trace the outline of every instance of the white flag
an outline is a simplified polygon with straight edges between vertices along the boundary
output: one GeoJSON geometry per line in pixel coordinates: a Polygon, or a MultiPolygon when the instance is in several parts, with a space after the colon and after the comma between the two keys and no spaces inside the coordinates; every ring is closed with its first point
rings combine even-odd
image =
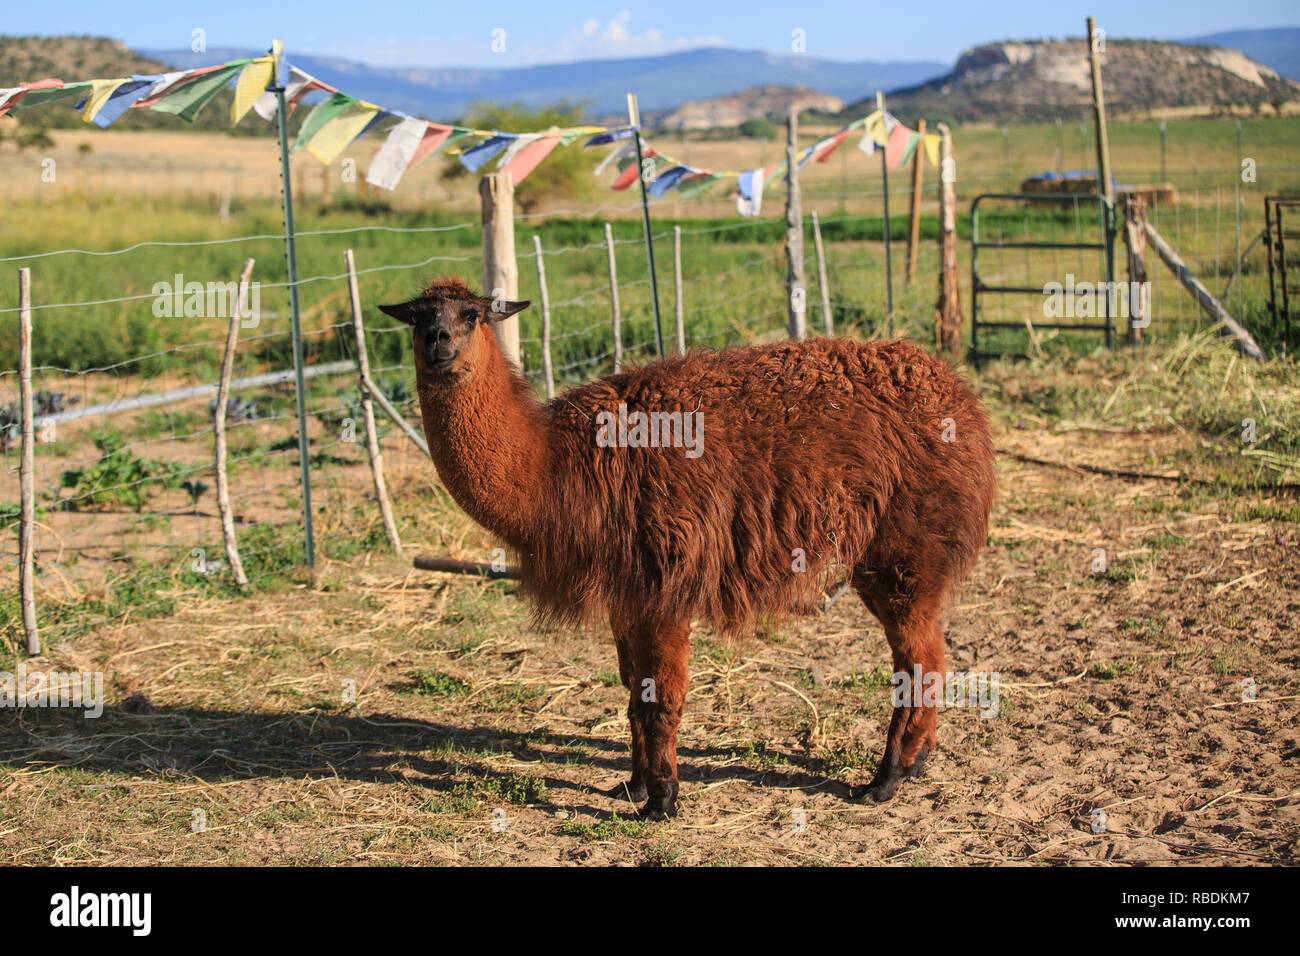
{"type": "Polygon", "coordinates": [[[389,190],[394,190],[409,166],[429,126],[426,121],[413,117],[407,117],[395,126],[372,160],[366,179],[368,183],[389,190]]]}

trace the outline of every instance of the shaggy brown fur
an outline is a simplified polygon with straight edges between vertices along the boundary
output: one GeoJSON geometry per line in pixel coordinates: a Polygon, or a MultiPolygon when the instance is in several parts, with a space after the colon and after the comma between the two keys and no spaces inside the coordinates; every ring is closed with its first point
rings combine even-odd
{"type": "MultiPolygon", "coordinates": [[[[940,610],[983,544],[994,489],[993,446],[978,401],[948,366],[907,343],[825,340],[689,353],[584,384],[542,406],[523,376],[506,362],[486,321],[520,311],[529,303],[505,303],[499,312],[454,278],[437,282],[411,303],[381,308],[413,326],[419,396],[432,458],[443,481],[464,511],[519,552],[524,589],[546,619],[577,624],[604,610],[614,631],[623,681],[630,691],[633,773],[628,790],[652,815],[675,813],[677,789],[675,741],[686,692],[690,622],[700,617],[729,632],[746,627],[758,617],[787,615],[816,595],[833,565],[846,569],[864,602],[885,627],[896,671],[944,672],[940,610]],[[634,411],[702,414],[702,454],[691,458],[683,447],[599,447],[599,413],[616,412],[621,402],[634,411]]],[[[935,742],[936,708],[903,706],[895,710],[871,796],[888,800],[902,776],[915,773],[935,742]]]]}

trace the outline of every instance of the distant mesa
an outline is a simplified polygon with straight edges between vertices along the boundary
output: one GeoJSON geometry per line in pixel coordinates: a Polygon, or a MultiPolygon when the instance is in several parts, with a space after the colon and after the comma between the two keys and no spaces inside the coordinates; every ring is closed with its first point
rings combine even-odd
{"type": "MultiPolygon", "coordinates": [[[[1087,42],[1080,40],[1037,40],[984,44],[963,52],[950,74],[890,94],[890,108],[906,116],[947,116],[959,121],[1007,121],[1087,118],[1092,104],[1087,42]]],[[[1168,115],[1193,115],[1245,110],[1267,115],[1300,110],[1300,85],[1233,48],[1167,42],[1107,38],[1101,55],[1107,109],[1116,115],[1143,116],[1168,111],[1168,115]]],[[[866,98],[848,107],[847,113],[859,113],[870,102],[866,98]]]]}
{"type": "Polygon", "coordinates": [[[792,106],[800,111],[813,110],[831,114],[837,113],[844,109],[845,103],[837,97],[797,85],[761,85],[751,87],[738,93],[686,102],[657,120],[657,127],[675,131],[714,129],[738,126],[747,120],[759,118],[776,119],[785,118],[792,106]]]}

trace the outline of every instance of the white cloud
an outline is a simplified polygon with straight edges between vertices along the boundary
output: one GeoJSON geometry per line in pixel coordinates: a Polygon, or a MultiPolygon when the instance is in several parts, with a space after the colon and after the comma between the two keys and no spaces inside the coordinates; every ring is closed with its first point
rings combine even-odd
{"type": "Polygon", "coordinates": [[[556,40],[537,36],[524,36],[511,31],[506,22],[506,49],[504,54],[491,52],[492,37],[487,31],[481,36],[390,36],[302,51],[356,60],[378,66],[435,68],[461,66],[484,68],[505,68],[578,60],[650,56],[706,46],[727,46],[727,41],[720,35],[669,36],[662,30],[650,26],[638,33],[632,26],[632,13],[626,9],[604,22],[595,17],[589,17],[556,40]]]}
{"type": "Polygon", "coordinates": [[[700,47],[726,45],[726,39],[718,35],[668,36],[661,30],[651,27],[637,34],[631,25],[632,13],[625,8],[603,25],[594,17],[588,19],[557,42],[531,41],[522,44],[519,52],[522,58],[532,62],[560,62],[577,59],[647,56],[700,47]]]}

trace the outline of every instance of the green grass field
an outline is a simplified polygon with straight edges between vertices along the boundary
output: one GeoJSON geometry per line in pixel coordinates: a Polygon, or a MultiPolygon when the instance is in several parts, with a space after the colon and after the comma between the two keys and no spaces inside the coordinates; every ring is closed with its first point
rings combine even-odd
{"type": "MultiPolygon", "coordinates": [[[[186,343],[218,341],[225,329],[220,319],[155,318],[148,296],[155,284],[182,273],[187,280],[231,282],[248,255],[258,259],[254,277],[263,284],[264,334],[288,329],[281,213],[270,200],[237,202],[232,220],[222,220],[194,197],[109,194],[72,194],[59,204],[16,199],[0,214],[0,256],[8,266],[32,265],[34,301],[40,305],[145,296],[112,304],[36,311],[34,334],[37,363],[81,370],[128,361],[186,343]],[[117,256],[57,255],[22,262],[12,258],[67,248],[104,252],[150,241],[195,242],[251,235],[268,238],[223,245],[144,247],[117,256]]],[[[1166,177],[1181,193],[1177,207],[1152,210],[1156,224],[1189,264],[1217,293],[1233,271],[1238,254],[1262,228],[1262,195],[1300,190],[1300,118],[1242,120],[1240,154],[1255,161],[1255,183],[1240,182],[1236,123],[1232,119],[1169,122],[1166,177]]],[[[385,268],[361,277],[367,319],[379,322],[373,304],[412,293],[429,276],[451,272],[478,278],[481,236],[476,214],[432,209],[411,211],[362,202],[342,191],[328,207],[313,199],[300,203],[297,218],[300,277],[339,276],[343,248],[355,249],[360,270],[385,268]],[[360,228],[367,231],[313,237],[306,232],[360,228]],[[384,229],[433,229],[464,225],[461,229],[401,233],[384,229]]],[[[732,218],[675,220],[682,227],[688,339],[693,343],[717,345],[739,340],[738,325],[778,331],[784,323],[782,196],[777,192],[760,223],[732,218]]],[[[521,295],[537,292],[530,242],[534,231],[543,238],[557,340],[555,361],[587,376],[598,367],[577,365],[609,351],[607,279],[600,218],[562,217],[517,223],[521,295]]],[[[856,164],[855,181],[823,182],[805,191],[805,212],[819,208],[824,219],[835,316],[841,326],[880,328],[885,312],[883,249],[877,199],[862,212],[844,213],[845,195],[878,192],[878,181],[856,164]]],[[[1040,125],[956,130],[957,192],[963,214],[977,193],[1016,190],[1021,179],[1057,166],[1068,169],[1091,166],[1091,129],[1040,125]]],[[[901,280],[907,204],[906,178],[899,169],[891,179],[895,325],[928,342],[935,259],[934,176],[929,175],[918,282],[908,291],[901,280]]],[[[615,221],[626,342],[643,348],[652,340],[645,257],[636,220],[615,221]]],[[[1117,181],[1155,182],[1160,174],[1159,123],[1113,123],[1110,133],[1117,181]]],[[[1089,211],[1059,216],[1013,207],[985,217],[986,233],[1037,238],[1096,237],[1089,211]]],[[[1100,279],[1099,257],[1017,254],[1001,263],[986,258],[988,268],[1011,284],[1044,284],[1070,271],[1100,279]]],[[[1256,247],[1232,291],[1228,305],[1266,340],[1267,281],[1261,245],[1256,247]]],[[[1192,331],[1202,320],[1189,298],[1152,259],[1157,321],[1150,335],[1192,331]]],[[[348,319],[345,283],[330,277],[302,285],[305,326],[319,330],[348,319]]],[[[140,362],[132,368],[146,374],[180,370],[210,377],[217,353],[211,348],[198,348],[140,362]]],[[[671,325],[671,221],[655,219],[660,298],[671,325]]],[[[288,355],[287,336],[271,334],[258,345],[267,367],[283,367],[288,355]]],[[[990,318],[1038,314],[1041,303],[1022,300],[997,303],[985,299],[990,318]]],[[[0,369],[16,366],[16,327],[0,325],[0,369]]],[[[311,342],[312,361],[341,356],[339,338],[323,335],[311,342]]],[[[0,283],[0,309],[16,307],[15,283],[0,283]]],[[[540,316],[524,315],[524,337],[536,337],[540,316]]],[[[959,252],[963,283],[969,283],[968,246],[959,252]]],[[[816,277],[811,241],[805,241],[810,282],[816,277]]],[[[810,325],[822,324],[814,288],[810,325]]],[[[962,215],[958,234],[969,238],[969,214],[962,215]]],[[[969,289],[962,300],[969,321],[969,289]]]]}

